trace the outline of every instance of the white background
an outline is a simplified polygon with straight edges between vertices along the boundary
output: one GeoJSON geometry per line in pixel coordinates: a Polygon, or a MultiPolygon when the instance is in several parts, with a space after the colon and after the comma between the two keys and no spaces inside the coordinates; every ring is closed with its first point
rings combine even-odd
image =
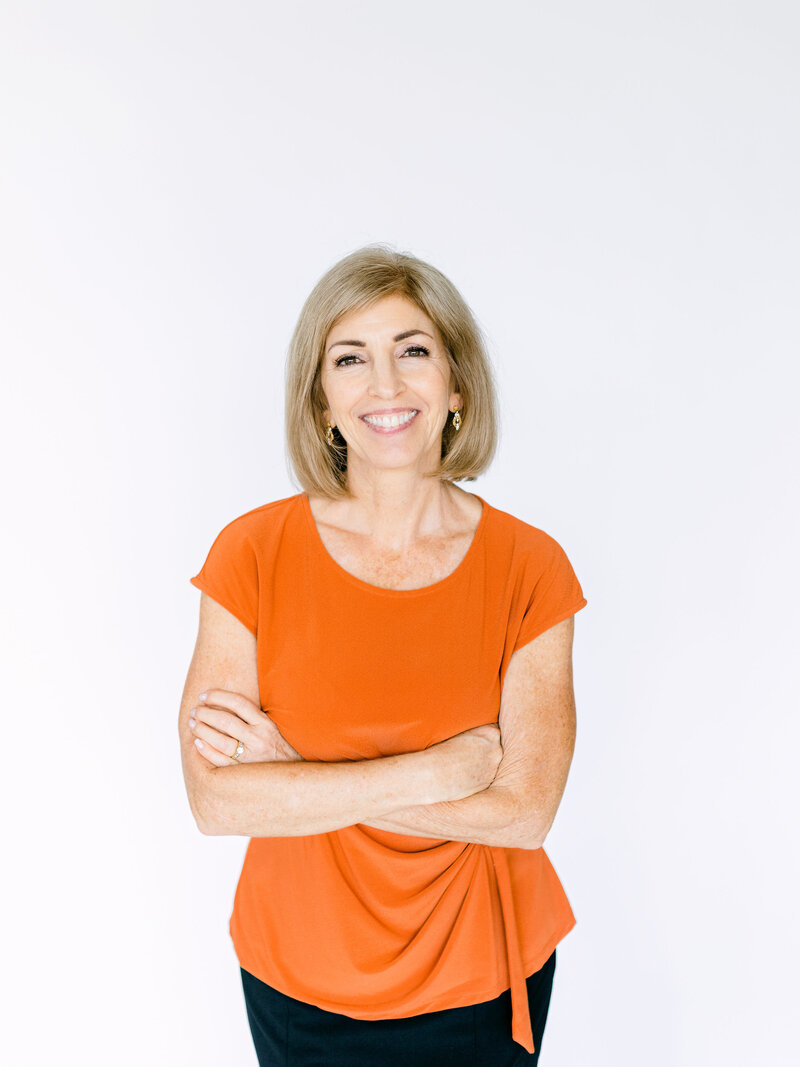
{"type": "Polygon", "coordinates": [[[799,15],[793,2],[437,2],[1,3],[2,176],[3,538],[4,943],[10,1064],[256,1064],[227,923],[247,839],[202,837],[189,813],[180,766],[176,715],[196,630],[199,593],[189,584],[221,526],[250,508],[298,491],[286,472],[282,377],[286,347],[302,302],[319,276],[348,251],[378,240],[431,261],[457,284],[487,333],[501,389],[502,447],[489,474],[463,487],[552,534],[567,551],[589,602],[576,618],[575,673],[579,734],[569,784],[547,847],[579,922],[560,945],[542,1067],[696,1067],[796,1064],[797,858],[797,468],[791,462],[797,413],[799,15]]]}

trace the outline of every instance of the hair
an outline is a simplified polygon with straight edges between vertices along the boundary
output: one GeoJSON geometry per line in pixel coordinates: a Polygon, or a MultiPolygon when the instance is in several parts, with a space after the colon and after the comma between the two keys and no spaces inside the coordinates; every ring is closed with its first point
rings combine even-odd
{"type": "Polygon", "coordinates": [[[434,322],[442,339],[457,391],[462,397],[460,430],[456,431],[448,417],[443,431],[440,463],[435,471],[424,475],[448,482],[472,481],[489,467],[496,452],[499,428],[497,390],[484,336],[471,310],[452,282],[432,265],[384,244],[370,244],[350,253],[328,270],[318,281],[304,303],[289,345],[286,363],[285,420],[288,466],[304,491],[337,500],[351,495],[347,483],[347,444],[335,427],[333,445],[326,441],[324,412],[328,405],[320,381],[325,342],[333,325],[345,314],[366,307],[387,296],[400,293],[411,300],[434,322]]]}

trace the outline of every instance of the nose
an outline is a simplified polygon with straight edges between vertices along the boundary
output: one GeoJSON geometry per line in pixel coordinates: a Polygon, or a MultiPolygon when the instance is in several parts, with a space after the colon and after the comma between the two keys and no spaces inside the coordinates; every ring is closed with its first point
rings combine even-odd
{"type": "Polygon", "coordinates": [[[401,371],[397,363],[391,356],[384,358],[378,356],[373,360],[370,374],[369,391],[370,395],[383,398],[393,398],[403,387],[401,371]]]}

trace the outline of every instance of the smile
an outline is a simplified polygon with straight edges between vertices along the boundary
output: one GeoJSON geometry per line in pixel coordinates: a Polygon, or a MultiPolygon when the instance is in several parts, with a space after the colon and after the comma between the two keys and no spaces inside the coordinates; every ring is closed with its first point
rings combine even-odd
{"type": "Polygon", "coordinates": [[[362,420],[370,426],[374,431],[385,434],[401,431],[410,425],[419,413],[417,410],[402,414],[395,414],[388,416],[379,417],[375,416],[363,416],[362,420]]]}

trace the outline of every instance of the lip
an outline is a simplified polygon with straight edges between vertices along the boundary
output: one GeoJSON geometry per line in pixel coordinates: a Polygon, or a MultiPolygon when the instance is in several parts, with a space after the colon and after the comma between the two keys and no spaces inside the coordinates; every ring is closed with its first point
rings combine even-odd
{"type": "Polygon", "coordinates": [[[384,416],[394,414],[406,413],[411,411],[418,410],[405,407],[396,407],[398,408],[376,410],[363,413],[360,417],[362,419],[367,416],[384,416]]]}
{"type": "MultiPolygon", "coordinates": [[[[420,412],[416,409],[416,414],[409,420],[397,426],[391,427],[384,427],[373,425],[365,421],[365,416],[359,417],[372,432],[383,435],[390,435],[400,433],[412,426],[420,412]]],[[[414,409],[396,409],[392,412],[387,412],[375,413],[380,414],[404,413],[414,409]]]]}

